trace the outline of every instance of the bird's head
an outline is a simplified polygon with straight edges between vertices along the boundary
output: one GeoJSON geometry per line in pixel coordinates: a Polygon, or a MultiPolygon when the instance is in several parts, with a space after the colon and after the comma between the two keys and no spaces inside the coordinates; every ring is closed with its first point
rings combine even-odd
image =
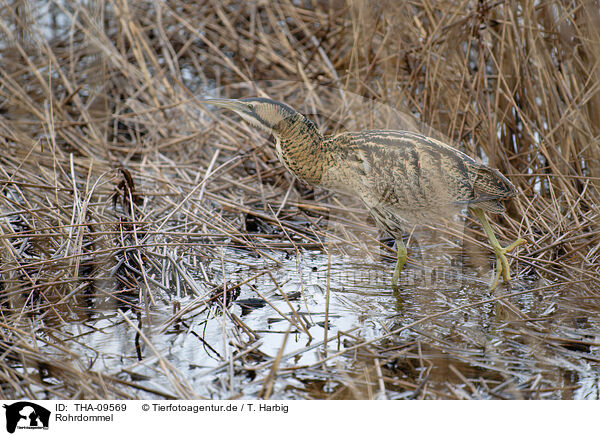
{"type": "Polygon", "coordinates": [[[246,98],[242,99],[215,99],[201,100],[200,103],[209,104],[231,110],[235,112],[252,125],[277,136],[281,134],[291,126],[304,119],[304,116],[285,104],[272,100],[264,98],[246,98]]]}

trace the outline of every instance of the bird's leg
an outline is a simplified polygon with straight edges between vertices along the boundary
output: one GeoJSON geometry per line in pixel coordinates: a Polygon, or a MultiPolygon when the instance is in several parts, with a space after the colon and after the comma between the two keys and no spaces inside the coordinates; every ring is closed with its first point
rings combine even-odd
{"type": "Polygon", "coordinates": [[[494,250],[496,257],[496,273],[495,278],[491,286],[492,291],[497,286],[499,279],[501,273],[506,283],[510,282],[510,268],[505,253],[508,253],[512,251],[517,247],[528,242],[524,239],[520,238],[508,246],[506,247],[501,247],[493,232],[493,231],[482,209],[478,208],[473,208],[472,211],[478,217],[487,236],[494,250]]]}
{"type": "Polygon", "coordinates": [[[406,247],[401,238],[396,240],[397,256],[397,260],[394,273],[392,279],[392,287],[395,292],[398,288],[397,284],[399,279],[400,273],[406,261],[407,255],[407,251],[406,247]]]}

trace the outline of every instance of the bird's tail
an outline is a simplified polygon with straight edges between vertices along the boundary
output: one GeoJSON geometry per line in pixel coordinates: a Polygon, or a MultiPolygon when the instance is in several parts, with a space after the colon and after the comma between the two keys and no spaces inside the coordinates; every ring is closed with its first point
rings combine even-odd
{"type": "Polygon", "coordinates": [[[514,185],[503,175],[496,169],[475,163],[469,165],[469,172],[473,189],[473,199],[471,203],[476,206],[488,211],[498,213],[504,212],[505,208],[501,201],[516,196],[518,192],[514,185]]]}

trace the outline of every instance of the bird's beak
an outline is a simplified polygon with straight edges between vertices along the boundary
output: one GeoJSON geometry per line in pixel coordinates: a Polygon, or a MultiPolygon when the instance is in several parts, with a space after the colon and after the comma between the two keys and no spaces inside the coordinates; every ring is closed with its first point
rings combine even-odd
{"type": "Polygon", "coordinates": [[[254,127],[257,127],[270,132],[271,130],[269,126],[265,125],[265,123],[258,119],[251,105],[243,101],[232,99],[207,99],[203,100],[198,100],[199,103],[212,105],[230,110],[234,112],[244,120],[254,127]]]}
{"type": "Polygon", "coordinates": [[[202,104],[208,104],[227,109],[234,111],[238,113],[242,112],[247,112],[247,108],[245,104],[237,100],[233,99],[205,99],[203,100],[196,100],[202,104]]]}

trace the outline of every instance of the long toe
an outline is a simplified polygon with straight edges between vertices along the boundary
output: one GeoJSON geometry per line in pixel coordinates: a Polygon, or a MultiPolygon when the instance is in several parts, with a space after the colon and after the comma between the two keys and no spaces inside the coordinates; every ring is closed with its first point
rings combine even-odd
{"type": "Polygon", "coordinates": [[[501,259],[497,256],[496,263],[496,270],[494,279],[491,285],[490,290],[494,290],[496,288],[499,281],[500,276],[503,272],[503,268],[501,259]]]}
{"type": "Polygon", "coordinates": [[[496,246],[494,249],[496,256],[496,269],[497,269],[495,278],[491,288],[492,290],[496,288],[499,279],[501,273],[504,280],[507,284],[511,281],[510,267],[507,259],[505,254],[509,253],[519,246],[524,244],[528,241],[520,237],[519,239],[506,247],[496,246]]]}
{"type": "Polygon", "coordinates": [[[520,238],[508,246],[502,249],[503,252],[505,253],[509,253],[513,251],[516,248],[521,245],[523,245],[527,243],[527,240],[523,239],[524,238],[520,238]]]}

